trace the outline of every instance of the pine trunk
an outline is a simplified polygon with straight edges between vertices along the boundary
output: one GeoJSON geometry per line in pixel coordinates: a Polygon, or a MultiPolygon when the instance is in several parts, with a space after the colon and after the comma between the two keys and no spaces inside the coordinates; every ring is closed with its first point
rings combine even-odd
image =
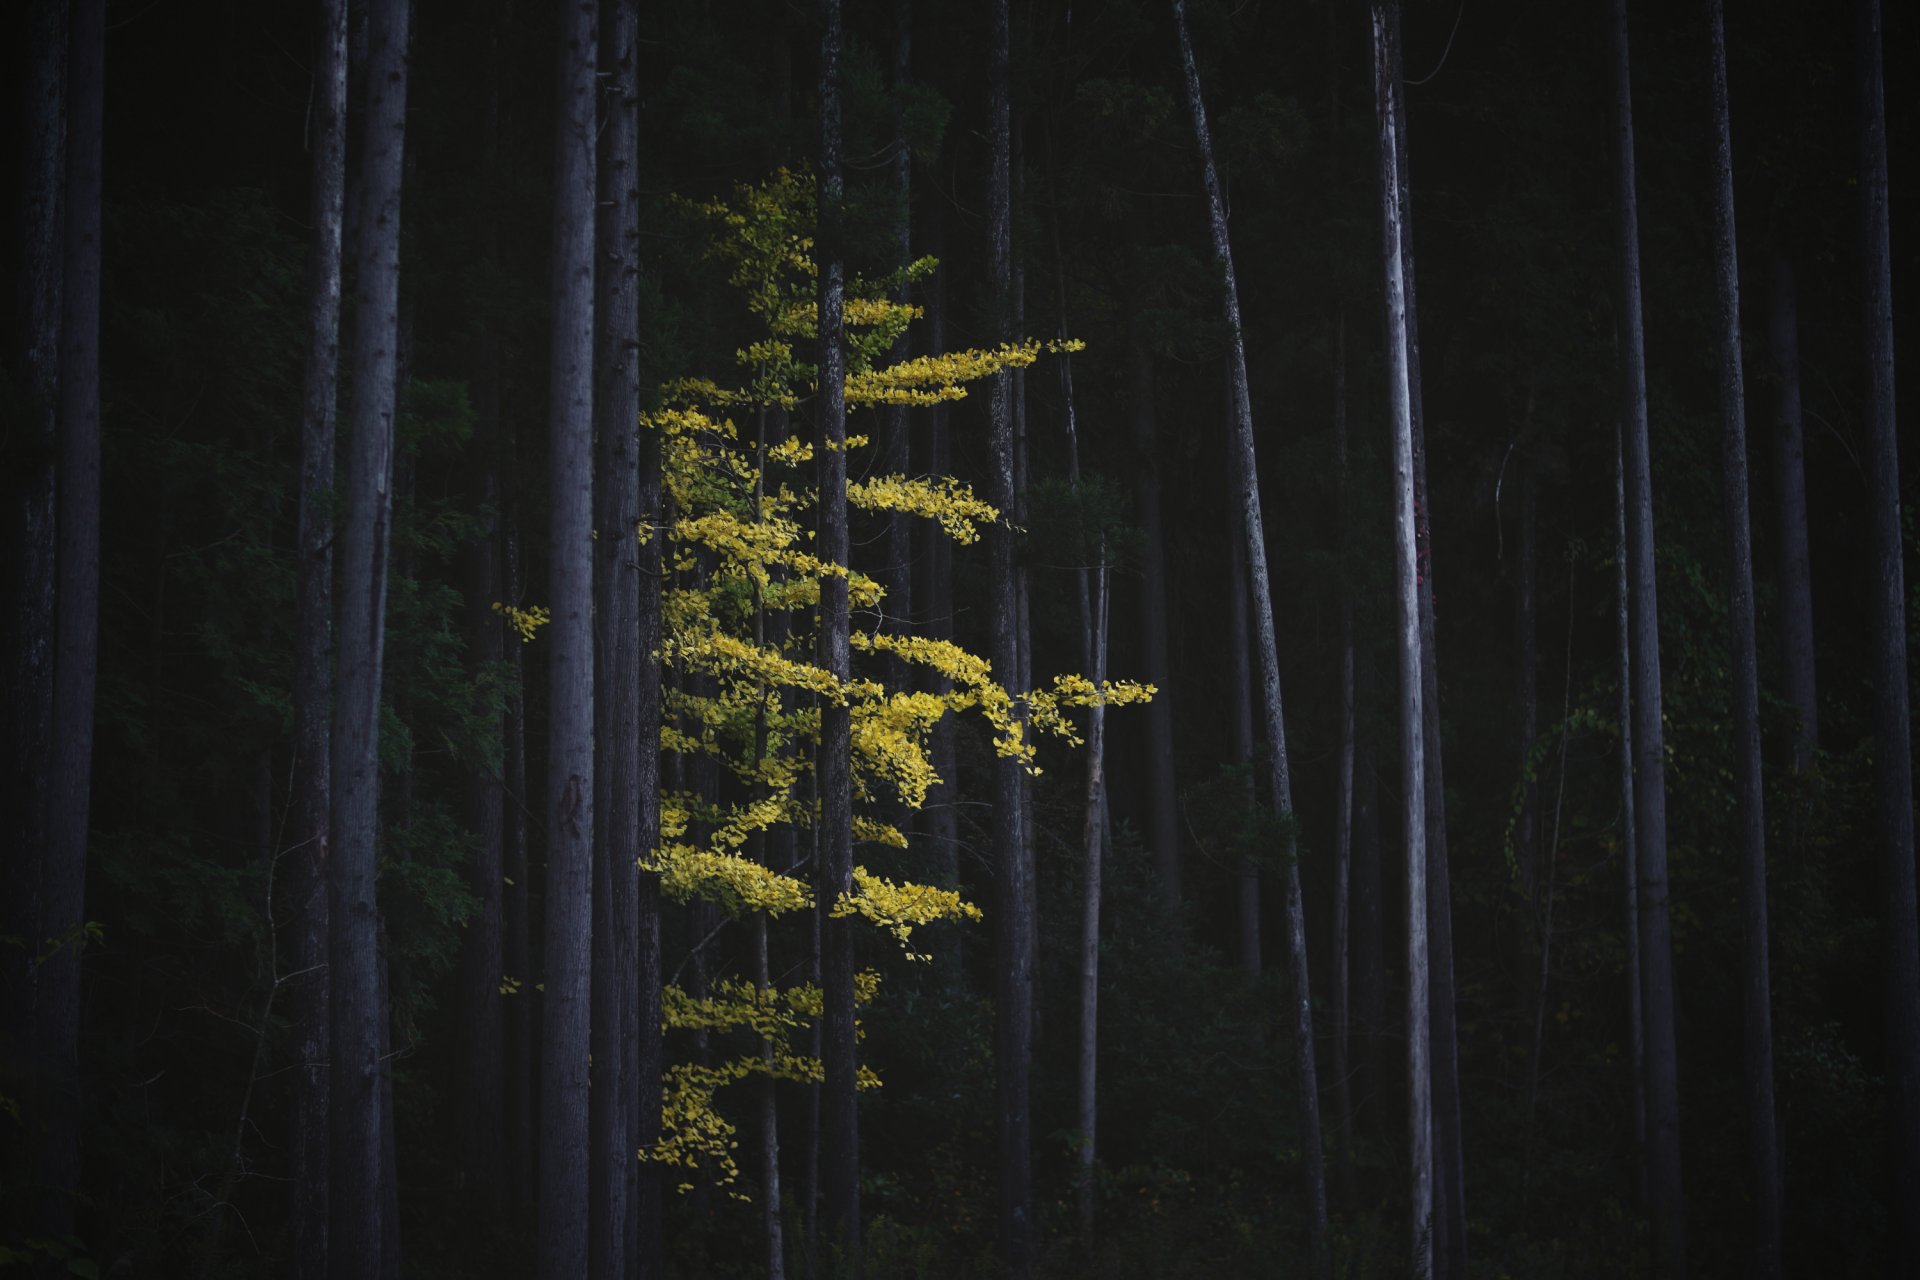
{"type": "MultiPolygon", "coordinates": [[[[1276,817],[1288,824],[1294,811],[1283,709],[1276,624],[1270,585],[1243,328],[1223,194],[1217,174],[1201,86],[1186,23],[1183,0],[1173,0],[1173,12],[1183,67],[1187,100],[1200,156],[1216,268],[1221,274],[1225,326],[1229,337],[1241,514],[1262,676],[1262,700],[1269,751],[1271,797],[1276,817]]],[[[1301,1111],[1301,1144],[1308,1203],[1309,1245],[1313,1275],[1324,1278],[1332,1273],[1304,907],[1296,858],[1297,846],[1289,825],[1281,855],[1296,1064],[1301,1111]]]]}

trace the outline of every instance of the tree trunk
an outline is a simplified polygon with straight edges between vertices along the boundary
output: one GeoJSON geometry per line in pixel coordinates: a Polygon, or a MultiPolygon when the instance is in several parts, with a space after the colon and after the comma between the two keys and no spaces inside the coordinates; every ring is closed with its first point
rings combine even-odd
{"type": "MultiPolygon", "coordinates": [[[[1351,942],[1353,834],[1357,716],[1355,677],[1355,613],[1351,579],[1357,567],[1351,530],[1350,491],[1352,483],[1347,398],[1347,369],[1344,308],[1335,312],[1332,359],[1337,537],[1340,560],[1338,595],[1341,661],[1335,828],[1332,1006],[1333,1071],[1335,1088],[1335,1142],[1337,1173],[1344,1199],[1351,1206],[1355,1201],[1353,1181],[1353,1117],[1351,1047],[1351,942]]],[[[1240,632],[1235,635],[1236,651],[1243,645],[1240,632]]]]}
{"type": "Polygon", "coordinates": [[[538,1264],[542,1280],[571,1280],[587,1273],[589,1252],[589,1067],[593,913],[592,858],[594,777],[593,420],[597,47],[596,0],[575,0],[562,8],[558,34],[561,55],[556,104],[550,386],[550,627],[547,634],[550,676],[544,985],[541,1068],[538,1264]]]}
{"type": "Polygon", "coordinates": [[[1729,619],[1733,685],[1733,738],[1740,896],[1743,940],[1742,1029],[1745,1087],[1744,1105],[1751,1214],[1748,1274],[1768,1280],[1781,1274],[1781,1175],[1775,1116],[1766,870],[1766,837],[1750,523],[1748,464],[1740,320],[1739,280],[1723,8],[1723,0],[1707,0],[1715,142],[1715,267],[1720,323],[1719,365],[1722,414],[1722,484],[1729,562],[1729,619]]]}
{"type": "Polygon", "coordinates": [[[322,0],[317,25],[310,208],[313,236],[310,261],[296,545],[296,611],[294,667],[294,791],[289,838],[291,896],[295,906],[295,976],[291,996],[299,1067],[294,1076],[292,1228],[296,1272],[301,1280],[321,1280],[328,1272],[329,1000],[327,870],[329,862],[329,725],[332,695],[332,585],[334,461],[340,321],[347,78],[345,0],[322,0]]]}
{"type": "MultiPolygon", "coordinates": [[[[995,1045],[999,1170],[998,1231],[1003,1272],[1013,1280],[1023,1280],[1033,1269],[1030,1087],[1032,1020],[1031,923],[1034,907],[1022,812],[1024,768],[1018,759],[998,755],[994,762],[994,836],[997,889],[995,917],[995,1045]]],[[[1004,515],[987,531],[991,608],[989,659],[1003,680],[1013,683],[1020,666],[1020,624],[1012,515],[1016,502],[1012,375],[1003,370],[991,378],[988,403],[990,500],[1004,515]]],[[[1012,305],[1009,0],[991,0],[989,33],[987,218],[989,234],[987,275],[992,339],[1011,341],[1012,305]]]]}
{"type": "MultiPolygon", "coordinates": [[[[819,773],[822,794],[821,854],[816,869],[816,912],[821,917],[824,1075],[821,1123],[825,1261],[836,1274],[858,1275],[860,1231],[858,1115],[856,1096],[857,1051],[854,1000],[853,919],[831,915],[830,910],[852,887],[851,713],[844,699],[823,699],[819,773]]],[[[845,393],[844,272],[839,224],[842,203],[840,65],[842,40],[840,0],[823,0],[819,119],[821,139],[819,305],[819,541],[821,558],[832,567],[849,564],[845,393]]],[[[820,665],[843,685],[851,679],[848,582],[842,571],[823,574],[820,589],[820,665]]]]}
{"type": "MultiPolygon", "coordinates": [[[[1223,282],[1224,321],[1229,336],[1242,516],[1262,672],[1264,722],[1269,744],[1271,796],[1276,817],[1288,823],[1294,812],[1283,710],[1277,639],[1260,496],[1245,345],[1224,200],[1215,165],[1204,102],[1184,12],[1184,0],[1173,0],[1173,11],[1183,66],[1187,99],[1201,161],[1215,261],[1223,282]]],[[[1301,1112],[1301,1145],[1308,1200],[1309,1243],[1314,1275],[1330,1276],[1331,1260],[1303,900],[1296,857],[1297,847],[1289,828],[1282,850],[1286,924],[1301,1112]]]]}
{"type": "Polygon", "coordinates": [[[1633,1127],[1632,1153],[1637,1200],[1644,1206],[1647,1193],[1647,1120],[1645,1090],[1645,1046],[1639,940],[1639,917],[1637,883],[1638,845],[1634,792],[1634,759],[1628,526],[1626,512],[1624,431],[1616,430],[1616,566],[1618,673],[1618,706],[1620,746],[1621,845],[1624,862],[1626,967],[1633,1127]]]}
{"type": "MultiPolygon", "coordinates": [[[[655,656],[661,644],[664,524],[661,447],[657,434],[647,430],[639,440],[638,515],[648,534],[637,546],[638,630],[637,651],[640,656],[636,713],[638,729],[635,842],[648,864],[638,870],[635,889],[635,1011],[631,1029],[634,1093],[630,1148],[634,1153],[650,1153],[660,1140],[662,1124],[663,1030],[663,985],[659,873],[653,864],[660,841],[660,732],[662,716],[662,666],[655,656]]],[[[666,1274],[662,1230],[663,1166],[642,1156],[632,1181],[628,1244],[631,1273],[640,1280],[656,1280],[666,1274]]]]}
{"type": "MultiPolygon", "coordinates": [[[[1085,871],[1080,969],[1080,1024],[1078,1078],[1078,1126],[1079,1130],[1077,1206],[1082,1239],[1089,1244],[1093,1241],[1097,1201],[1097,1125],[1098,991],[1105,804],[1104,754],[1105,742],[1105,706],[1097,703],[1090,711],[1084,829],[1085,871]]],[[[1096,616],[1090,677],[1098,688],[1106,681],[1107,660],[1108,570],[1103,537],[1093,604],[1096,616]]]]}
{"type": "MultiPolygon", "coordinates": [[[[911,68],[912,0],[894,0],[895,37],[892,51],[893,125],[891,173],[897,206],[893,231],[897,264],[903,270],[912,260],[911,225],[912,159],[907,136],[908,113],[907,89],[911,68]]],[[[913,624],[913,558],[911,517],[897,510],[887,515],[886,557],[881,583],[886,593],[882,611],[892,632],[907,635],[913,624]]],[[[884,454],[881,469],[890,475],[911,474],[909,407],[905,405],[887,405],[883,411],[884,454]]],[[[904,328],[895,340],[889,354],[890,363],[903,363],[909,356],[908,336],[904,328]]],[[[889,662],[891,688],[906,688],[907,663],[896,657],[889,662]]],[[[903,278],[894,297],[901,306],[910,303],[910,288],[903,278]]]]}
{"type": "MultiPolygon", "coordinates": [[[[1228,570],[1230,579],[1227,608],[1229,699],[1233,728],[1233,764],[1245,773],[1239,796],[1243,820],[1251,825],[1256,819],[1254,768],[1255,752],[1255,697],[1253,688],[1249,609],[1249,584],[1244,536],[1238,526],[1242,517],[1232,499],[1243,490],[1237,451],[1229,440],[1228,461],[1228,570]]],[[[1246,855],[1237,868],[1238,961],[1241,972],[1249,978],[1259,978],[1263,968],[1260,878],[1258,862],[1246,855]]]]}
{"type": "Polygon", "coordinates": [[[1178,841],[1179,819],[1176,790],[1164,524],[1157,444],[1154,360],[1135,305],[1128,313],[1128,403],[1134,453],[1134,495],[1140,530],[1140,585],[1137,617],[1145,679],[1160,690],[1145,709],[1147,780],[1147,844],[1162,882],[1169,914],[1178,919],[1183,890],[1178,841]]]}
{"type": "Polygon", "coordinates": [[[1917,939],[1915,861],[1904,578],[1895,385],[1881,14],[1879,0],[1862,0],[1858,7],[1862,221],[1861,285],[1867,380],[1866,474],[1869,478],[1874,574],[1870,605],[1874,682],[1876,688],[1874,769],[1881,898],[1888,1118],[1893,1159],[1893,1237],[1889,1274],[1920,1273],[1920,1215],[1898,1209],[1920,1203],[1920,943],[1917,939]]]}
{"type": "Polygon", "coordinates": [[[1629,565],[1633,643],[1632,677],[1642,994],[1645,1028],[1649,1198],[1653,1219],[1655,1274],[1673,1279],[1686,1274],[1685,1219],[1680,1153],[1675,998],[1668,891],[1664,740],[1644,341],[1642,316],[1626,0],[1613,0],[1608,24],[1611,58],[1619,344],[1622,363],[1621,412],[1626,428],[1629,565]]]}
{"type": "Polygon", "coordinates": [[[609,0],[603,8],[601,53],[606,73],[605,110],[600,136],[599,184],[602,194],[596,235],[595,427],[598,443],[595,542],[596,703],[592,1011],[590,1040],[598,1087],[589,1091],[591,1138],[589,1275],[624,1280],[630,1270],[631,1213],[636,1202],[638,954],[638,861],[646,850],[639,841],[640,745],[640,616],[638,416],[640,411],[639,329],[638,0],[609,0]]]}
{"type": "Polygon", "coordinates": [[[1773,426],[1773,477],[1778,546],[1778,579],[1787,697],[1799,716],[1792,756],[1794,771],[1803,773],[1811,767],[1818,744],[1819,717],[1815,664],[1808,519],[1798,345],[1795,275],[1791,260],[1781,252],[1773,257],[1768,330],[1771,355],[1778,384],[1773,426]]]}
{"type": "MultiPolygon", "coordinates": [[[[932,788],[922,812],[924,837],[931,846],[935,883],[948,889],[959,886],[958,765],[953,717],[943,716],[931,729],[928,757],[940,784],[932,788]]],[[[932,639],[953,640],[953,543],[941,535],[925,539],[924,579],[916,594],[924,619],[923,632],[932,639]]],[[[928,411],[924,468],[931,475],[952,475],[948,406],[942,402],[928,411]]],[[[926,344],[929,354],[945,353],[946,275],[944,263],[927,290],[926,344]]],[[[934,962],[943,986],[951,992],[962,985],[962,930],[941,925],[946,946],[934,948],[934,962]]],[[[927,201],[926,246],[937,258],[945,252],[943,193],[927,201]]],[[[943,695],[951,691],[951,680],[926,666],[920,672],[926,691],[943,695]]]]}
{"type": "Polygon", "coordinates": [[[1423,714],[1419,548],[1417,544],[1409,332],[1399,138],[1401,124],[1397,5],[1377,0],[1372,6],[1375,94],[1380,133],[1380,168],[1390,401],[1393,424],[1397,625],[1401,697],[1407,921],[1407,1033],[1411,1275],[1433,1274],[1434,1166],[1427,939],[1425,718],[1423,714]]]}
{"type": "Polygon", "coordinates": [[[334,987],[331,1035],[331,1168],[329,1265],[338,1280],[359,1280],[382,1273],[386,1200],[381,1119],[382,1044],[388,1017],[382,983],[376,882],[376,852],[380,783],[378,750],[397,386],[400,222],[410,16],[409,0],[370,0],[364,143],[357,220],[352,379],[345,503],[338,543],[340,607],[331,752],[330,976],[334,987]]]}
{"type": "MultiPolygon", "coordinates": [[[[510,684],[505,720],[504,771],[506,806],[503,858],[503,972],[520,984],[507,999],[504,1035],[506,1050],[505,1143],[509,1199],[517,1226],[534,1210],[538,1154],[534,1118],[535,1063],[534,1012],[537,1004],[530,938],[529,794],[526,745],[525,644],[517,639],[507,646],[510,684]]],[[[517,433],[512,433],[504,447],[511,469],[505,480],[502,545],[505,601],[524,608],[521,504],[518,484],[517,433]]]]}

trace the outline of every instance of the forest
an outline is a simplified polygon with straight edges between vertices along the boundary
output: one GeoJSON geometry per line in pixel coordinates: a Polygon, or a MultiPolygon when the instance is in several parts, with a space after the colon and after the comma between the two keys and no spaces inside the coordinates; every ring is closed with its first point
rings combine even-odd
{"type": "Polygon", "coordinates": [[[21,0],[0,14],[9,307],[0,354],[0,812],[0,1277],[595,1278],[1920,1276],[1920,968],[1908,647],[1920,621],[1895,372],[1915,365],[1916,234],[1919,10],[1878,0],[973,0],[21,0]]]}

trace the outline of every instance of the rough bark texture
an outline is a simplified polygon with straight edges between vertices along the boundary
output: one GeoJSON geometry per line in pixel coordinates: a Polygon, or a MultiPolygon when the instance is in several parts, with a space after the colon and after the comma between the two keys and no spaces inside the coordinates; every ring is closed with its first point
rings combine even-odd
{"type": "Polygon", "coordinates": [[[1612,0],[1608,24],[1615,194],[1618,346],[1621,362],[1621,414],[1625,427],[1632,646],[1632,684],[1640,943],[1648,1132],[1648,1198],[1653,1220],[1654,1272],[1675,1279],[1686,1274],[1685,1221],[1680,1152],[1675,997],[1668,890],[1664,742],[1645,359],[1641,300],[1638,225],[1626,0],[1612,0]]]}
{"type": "MultiPolygon", "coordinates": [[[[851,726],[847,704],[827,698],[823,700],[819,767],[822,806],[821,845],[816,871],[816,914],[821,915],[824,1079],[821,1092],[821,1166],[824,1261],[836,1275],[859,1273],[860,1214],[858,1117],[856,1098],[857,1051],[854,1000],[853,919],[828,915],[826,910],[851,889],[852,841],[851,726]]],[[[821,143],[819,305],[819,554],[830,566],[849,564],[845,392],[844,269],[837,230],[844,185],[840,171],[842,118],[839,71],[842,43],[840,0],[823,0],[819,116],[821,143]]],[[[837,572],[823,575],[820,590],[820,665],[843,683],[851,679],[847,577],[837,572]]]]}
{"type": "Polygon", "coordinates": [[[357,218],[352,383],[343,521],[337,541],[340,600],[331,754],[330,975],[332,980],[330,1270],[340,1280],[360,1280],[383,1273],[386,1204],[381,1115],[382,1046],[387,1026],[375,882],[380,777],[378,743],[397,388],[400,221],[410,16],[410,0],[371,0],[369,9],[364,146],[357,218]]]}
{"type": "Polygon", "coordinates": [[[546,634],[550,679],[544,972],[539,1148],[538,1270],[543,1280],[571,1280],[587,1273],[589,1222],[589,1068],[592,940],[592,840],[594,784],[593,407],[597,3],[572,0],[559,9],[552,258],[551,362],[549,376],[550,524],[548,589],[552,622],[546,634]]]}
{"type": "Polygon", "coordinates": [[[1376,2],[1372,7],[1375,94],[1378,122],[1390,405],[1393,438],[1396,572],[1396,617],[1401,698],[1407,922],[1407,1053],[1411,1275],[1424,1276],[1433,1273],[1434,1159],[1429,1027],[1429,962],[1427,939],[1425,719],[1423,709],[1419,548],[1416,533],[1412,399],[1400,175],[1398,5],[1376,2]]]}
{"type": "MultiPolygon", "coordinates": [[[[1294,812],[1282,700],[1277,637],[1261,505],[1245,345],[1223,193],[1219,182],[1200,82],[1186,23],[1183,0],[1173,0],[1173,12],[1183,67],[1187,100],[1201,162],[1216,269],[1221,273],[1233,392],[1240,506],[1262,676],[1262,701],[1269,751],[1271,796],[1275,814],[1285,822],[1294,812]]],[[[1304,911],[1294,840],[1290,833],[1281,852],[1296,1064],[1300,1090],[1302,1155],[1308,1200],[1309,1243],[1313,1273],[1324,1278],[1332,1272],[1304,911]]]]}
{"type": "Polygon", "coordinates": [[[287,850],[288,878],[295,919],[293,1022],[299,1065],[294,1078],[292,1225],[297,1274],[304,1280],[320,1280],[328,1269],[329,926],[328,901],[332,617],[333,491],[340,318],[347,81],[345,0],[321,0],[317,30],[312,123],[311,242],[296,544],[296,611],[294,669],[294,789],[287,850]]]}
{"type": "Polygon", "coordinates": [[[1892,1244],[1888,1275],[1920,1273],[1920,1215],[1897,1207],[1920,1205],[1920,924],[1916,920],[1915,853],[1904,580],[1892,319],[1892,291],[1881,16],[1879,0],[1859,0],[1858,17],[1862,270],[1861,285],[1866,373],[1866,473],[1869,485],[1873,579],[1870,607],[1874,683],[1876,687],[1874,773],[1880,875],[1889,1139],[1893,1155],[1892,1244]]]}
{"type": "Polygon", "coordinates": [[[1748,463],[1740,319],[1740,297],[1723,5],[1723,0],[1707,0],[1715,142],[1714,181],[1715,270],[1719,316],[1719,374],[1722,415],[1722,484],[1728,559],[1730,651],[1732,658],[1732,737],[1736,808],[1735,844],[1742,923],[1742,1045],[1750,1223],[1748,1274],[1768,1280],[1781,1274],[1781,1174],[1775,1114],[1766,864],[1766,836],[1749,502],[1748,463]]]}
{"type": "Polygon", "coordinates": [[[1773,421],[1773,486],[1777,547],[1777,583],[1788,700],[1799,715],[1792,760],[1797,773],[1810,769],[1818,745],[1819,723],[1813,619],[1795,275],[1791,260],[1784,253],[1773,256],[1768,321],[1769,347],[1777,384],[1773,421]]]}
{"type": "Polygon", "coordinates": [[[604,84],[598,184],[602,196],[597,229],[595,364],[596,504],[595,522],[596,682],[592,1042],[591,1145],[589,1275],[624,1280],[630,1270],[638,1171],[635,1061],[639,991],[637,940],[638,860],[652,848],[640,843],[640,600],[639,341],[639,317],[638,0],[606,0],[601,17],[604,84]]]}

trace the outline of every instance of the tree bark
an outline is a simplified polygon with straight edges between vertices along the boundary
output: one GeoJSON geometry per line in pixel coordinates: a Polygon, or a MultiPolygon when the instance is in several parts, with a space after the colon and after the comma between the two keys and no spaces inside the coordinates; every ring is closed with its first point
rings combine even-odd
{"type": "Polygon", "coordinates": [[[1634,764],[1632,664],[1632,636],[1630,618],[1629,550],[1625,482],[1624,431],[1616,430],[1616,578],[1620,762],[1621,845],[1624,863],[1626,968],[1632,1104],[1632,1157],[1637,1200],[1644,1206],[1647,1193],[1647,1117],[1645,1093],[1645,1044],[1639,940],[1638,877],[1638,845],[1634,788],[1634,764]]]}
{"type": "MultiPolygon", "coordinates": [[[[852,841],[851,725],[849,704],[836,695],[822,700],[819,774],[822,791],[821,847],[815,889],[822,941],[823,1037],[824,1080],[821,1096],[824,1262],[837,1274],[858,1275],[860,1259],[859,1143],[856,1093],[857,1051],[854,1000],[853,919],[831,915],[830,908],[852,889],[852,841]]],[[[841,569],[821,576],[819,662],[842,686],[851,679],[848,584],[843,568],[849,563],[845,390],[844,271],[839,223],[842,199],[840,65],[842,37],[840,0],[822,0],[823,32],[820,49],[819,340],[819,541],[822,560],[841,569]]]]}
{"type": "Polygon", "coordinates": [[[1335,1143],[1337,1172],[1347,1204],[1353,1204],[1353,1116],[1351,1050],[1351,970],[1350,966],[1355,758],[1357,719],[1355,676],[1355,612],[1351,580],[1357,564],[1353,549],[1349,493],[1352,484],[1347,397],[1347,368],[1344,308],[1336,311],[1332,335],[1332,358],[1337,540],[1340,562],[1338,597],[1341,662],[1340,679],[1340,719],[1337,764],[1334,866],[1334,913],[1332,955],[1332,1044],[1335,1093],[1335,1143]]]}
{"type": "Polygon", "coordinates": [[[1798,716],[1792,760],[1795,772],[1803,773],[1811,767],[1818,744],[1819,730],[1802,407],[1801,402],[1795,274],[1790,258],[1782,252],[1773,257],[1768,329],[1770,351],[1777,383],[1773,430],[1773,478],[1778,562],[1777,567],[1787,697],[1798,716]]]}
{"type": "MultiPolygon", "coordinates": [[[[1229,440],[1228,461],[1228,570],[1230,579],[1227,610],[1229,699],[1233,730],[1233,764],[1245,773],[1239,796],[1244,820],[1250,824],[1256,820],[1254,698],[1249,610],[1249,583],[1244,536],[1239,527],[1242,518],[1233,500],[1243,489],[1237,452],[1229,440]]],[[[1245,856],[1237,868],[1238,963],[1242,974],[1258,979],[1264,967],[1259,866],[1252,856],[1245,856]]],[[[1231,417],[1231,389],[1229,385],[1229,412],[1231,417]]]]}
{"type": "Polygon", "coordinates": [[[1282,848],[1285,913],[1301,1115],[1301,1142],[1308,1203],[1309,1244],[1313,1274],[1324,1278],[1332,1273],[1304,910],[1291,821],[1294,810],[1284,721],[1276,628],[1268,567],[1243,329],[1223,195],[1216,169],[1205,107],[1182,0],[1173,0],[1173,12],[1183,67],[1187,99],[1201,161],[1216,268],[1222,274],[1224,322],[1229,336],[1241,507],[1262,675],[1264,716],[1269,746],[1271,796],[1276,817],[1288,825],[1282,848]]]}
{"type": "Polygon", "coordinates": [[[1419,548],[1417,544],[1409,329],[1402,218],[1405,212],[1400,179],[1398,5],[1377,0],[1372,6],[1375,94],[1380,133],[1380,169],[1390,402],[1393,425],[1397,625],[1401,697],[1407,921],[1407,1033],[1411,1275],[1430,1276],[1434,1265],[1434,1166],[1427,932],[1425,719],[1423,708],[1419,548]]]}
{"type": "Polygon", "coordinates": [[[292,1225],[296,1272],[302,1280],[320,1280],[328,1273],[329,1039],[328,901],[332,614],[333,496],[340,321],[347,84],[345,0],[322,0],[317,24],[310,208],[313,235],[310,260],[296,544],[296,632],[294,660],[294,793],[289,844],[291,897],[295,905],[295,977],[291,994],[299,1067],[294,1076],[292,1225]]]}
{"type": "MultiPolygon", "coordinates": [[[[995,756],[993,822],[997,892],[995,918],[995,1045],[999,1170],[998,1229],[1003,1274],[1022,1280],[1032,1272],[1033,1250],[1030,1089],[1032,1021],[1031,923],[1034,907],[1021,803],[1024,792],[1024,768],[1015,757],[995,756]]],[[[990,500],[1003,514],[987,534],[991,607],[989,659],[1002,680],[1015,684],[1020,667],[1020,624],[1012,515],[1016,502],[1012,375],[1003,370],[991,378],[988,403],[990,500]]],[[[987,274],[992,338],[1011,340],[1012,285],[1009,0],[991,0],[989,20],[987,221],[989,234],[987,274]]]]}
{"type": "Polygon", "coordinates": [[[1916,920],[1915,855],[1904,575],[1897,432],[1881,11],[1878,0],[1861,0],[1857,10],[1862,244],[1861,277],[1866,373],[1866,474],[1869,478],[1873,584],[1870,607],[1875,700],[1874,774],[1880,877],[1889,1137],[1893,1158],[1891,1275],[1920,1273],[1920,1216],[1897,1208],[1920,1203],[1920,926],[1916,920]]]}
{"type": "Polygon", "coordinates": [[[598,181],[602,196],[596,233],[595,428],[598,444],[594,555],[596,612],[594,888],[591,1044],[598,1088],[589,1091],[591,1144],[589,1275],[622,1280],[629,1274],[637,1187],[637,1022],[640,993],[637,943],[640,842],[640,606],[639,331],[638,0],[608,0],[601,13],[605,84],[598,181]]]}
{"type": "MultiPolygon", "coordinates": [[[[891,174],[897,208],[894,229],[894,254],[902,271],[912,262],[911,210],[912,202],[912,158],[907,136],[907,88],[910,75],[913,0],[895,0],[891,75],[894,99],[891,174]]],[[[905,635],[911,631],[914,619],[912,521],[906,513],[895,511],[887,515],[886,564],[880,580],[885,592],[883,611],[892,632],[905,635]]],[[[905,475],[911,472],[911,443],[908,405],[889,405],[883,410],[885,451],[881,469],[888,474],[905,475]]],[[[909,356],[908,334],[904,329],[895,340],[888,356],[891,363],[903,363],[909,356]]],[[[890,688],[906,688],[906,662],[897,658],[890,662],[890,688]]],[[[909,304],[911,291],[904,278],[895,293],[896,303],[909,304]]]]}
{"type": "MultiPolygon", "coordinates": [[[[1082,1240],[1093,1242],[1098,1197],[1097,1176],[1097,1089],[1099,962],[1105,807],[1104,751],[1105,747],[1105,706],[1097,703],[1090,711],[1084,826],[1085,877],[1083,886],[1078,1083],[1077,1209],[1082,1240]]],[[[1103,537],[1093,604],[1095,612],[1091,677],[1097,688],[1105,683],[1107,667],[1108,568],[1103,537]]]]}
{"type": "Polygon", "coordinates": [[[379,735],[399,344],[399,253],[410,15],[409,0],[369,0],[364,142],[357,220],[351,408],[342,524],[338,538],[339,622],[331,752],[330,974],[332,982],[330,1127],[331,1167],[329,1266],[338,1280],[359,1280],[383,1273],[387,1170],[383,1161],[381,1048],[387,1022],[379,947],[380,918],[376,894],[376,845],[380,788],[379,735]]]}
{"type": "MultiPolygon", "coordinates": [[[[634,1093],[631,1145],[635,1153],[651,1153],[661,1137],[664,1054],[660,875],[655,864],[660,838],[660,733],[662,717],[662,666],[657,657],[662,637],[663,544],[665,523],[660,440],[650,429],[640,436],[638,511],[648,535],[637,546],[638,642],[639,663],[636,719],[638,726],[636,843],[647,864],[638,869],[635,893],[635,977],[637,992],[632,1030],[634,1093]]],[[[662,1222],[663,1167],[642,1154],[632,1183],[633,1204],[629,1212],[630,1273],[642,1280],[653,1280],[666,1274],[662,1222]]]]}
{"type": "Polygon", "coordinates": [[[587,1273],[589,1256],[589,1067],[593,912],[592,865],[594,775],[593,472],[596,68],[597,6],[594,0],[572,0],[560,9],[555,151],[550,385],[550,530],[549,727],[544,985],[541,1066],[538,1268],[543,1280],[570,1280],[587,1273]]]}
{"type": "Polygon", "coordinates": [[[1708,0],[1709,51],[1715,136],[1714,191],[1715,270],[1719,311],[1719,373],[1722,414],[1722,487],[1729,562],[1729,602],[1737,853],[1743,940],[1742,1031],[1745,1083],[1744,1104],[1750,1204],[1749,1275],[1769,1280],[1781,1274],[1781,1173],[1775,1116],[1766,866],[1766,837],[1751,542],[1746,418],[1740,323],[1740,297],[1723,0],[1708,0]]]}
{"type": "Polygon", "coordinates": [[[1668,897],[1666,811],[1659,637],[1644,341],[1641,303],[1637,205],[1626,0],[1613,0],[1608,25],[1611,60],[1617,287],[1616,310],[1622,366],[1621,413],[1626,429],[1629,566],[1633,639],[1632,686],[1642,994],[1645,1029],[1649,1199],[1653,1220],[1655,1274],[1676,1279],[1686,1273],[1685,1220],[1679,1134],[1678,1081],[1670,911],[1668,897]]]}

